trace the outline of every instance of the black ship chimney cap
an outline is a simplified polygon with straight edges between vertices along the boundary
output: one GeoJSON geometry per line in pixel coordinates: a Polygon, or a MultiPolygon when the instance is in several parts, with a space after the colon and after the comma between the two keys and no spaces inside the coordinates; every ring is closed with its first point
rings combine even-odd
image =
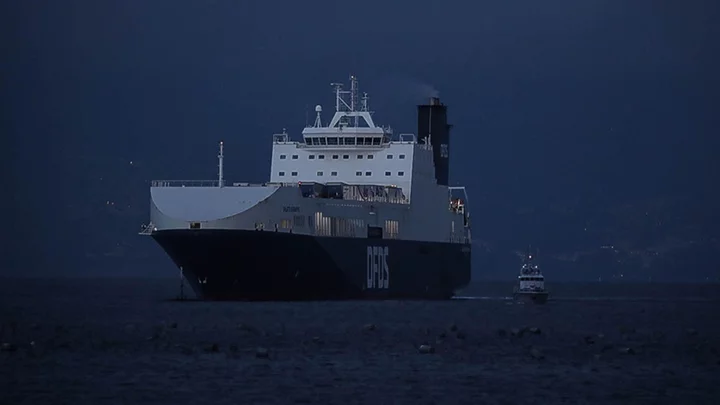
{"type": "Polygon", "coordinates": [[[439,97],[430,97],[430,105],[441,105],[439,97]]]}

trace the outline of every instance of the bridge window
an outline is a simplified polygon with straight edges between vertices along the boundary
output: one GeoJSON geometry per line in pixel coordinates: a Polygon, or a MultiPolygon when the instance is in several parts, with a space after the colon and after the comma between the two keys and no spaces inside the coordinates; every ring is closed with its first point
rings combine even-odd
{"type": "Polygon", "coordinates": [[[325,157],[325,155],[318,155],[318,159],[324,159],[325,157]]]}
{"type": "Polygon", "coordinates": [[[292,159],[295,160],[299,159],[298,158],[298,155],[292,155],[292,159]]]}
{"type": "Polygon", "coordinates": [[[277,174],[280,176],[285,176],[285,172],[283,171],[281,171],[277,174]]]}
{"type": "Polygon", "coordinates": [[[362,172],[361,171],[357,171],[356,174],[356,176],[362,176],[362,172]]]}
{"type": "Polygon", "coordinates": [[[291,176],[297,176],[298,174],[298,172],[294,171],[292,173],[291,171],[291,176]]]}
{"type": "Polygon", "coordinates": [[[309,157],[307,157],[311,160],[314,160],[315,159],[315,155],[311,155],[313,154],[309,155],[309,157]]]}
{"type": "Polygon", "coordinates": [[[391,176],[391,172],[390,171],[386,171],[385,174],[385,176],[391,176]]]}
{"type": "Polygon", "coordinates": [[[337,160],[339,157],[339,155],[333,155],[332,158],[333,160],[337,160]]]}
{"type": "Polygon", "coordinates": [[[343,159],[345,160],[349,159],[349,155],[343,155],[343,159]]]}
{"type": "Polygon", "coordinates": [[[328,145],[338,145],[338,138],[336,137],[330,137],[326,139],[328,140],[327,141],[328,145]]]}
{"type": "Polygon", "coordinates": [[[334,172],[331,172],[331,176],[337,176],[337,172],[336,171],[332,171],[334,172]]]}
{"type": "Polygon", "coordinates": [[[393,159],[393,155],[392,154],[388,154],[387,157],[387,159],[393,159]]]}
{"type": "Polygon", "coordinates": [[[368,155],[368,159],[374,159],[374,155],[368,155]]]}
{"type": "Polygon", "coordinates": [[[323,172],[322,171],[318,171],[317,174],[317,176],[323,176],[323,172]]]}
{"type": "Polygon", "coordinates": [[[398,176],[404,176],[404,172],[403,171],[399,171],[398,174],[398,176]]]}
{"type": "Polygon", "coordinates": [[[399,159],[405,159],[405,155],[404,154],[400,154],[399,157],[399,159]]]}
{"type": "Polygon", "coordinates": [[[286,155],[282,154],[279,158],[282,160],[286,159],[286,155]]]}
{"type": "Polygon", "coordinates": [[[370,176],[373,174],[369,171],[367,171],[366,173],[365,171],[365,176],[370,176]]]}
{"type": "Polygon", "coordinates": [[[363,155],[361,154],[360,154],[356,157],[359,159],[363,159],[363,155]]]}

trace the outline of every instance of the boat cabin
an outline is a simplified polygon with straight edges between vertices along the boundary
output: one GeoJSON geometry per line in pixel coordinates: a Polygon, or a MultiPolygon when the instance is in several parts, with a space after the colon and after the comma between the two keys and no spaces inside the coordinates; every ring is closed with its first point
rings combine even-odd
{"type": "Polygon", "coordinates": [[[518,275],[519,285],[519,291],[544,291],[544,277],[541,275],[518,275]]]}

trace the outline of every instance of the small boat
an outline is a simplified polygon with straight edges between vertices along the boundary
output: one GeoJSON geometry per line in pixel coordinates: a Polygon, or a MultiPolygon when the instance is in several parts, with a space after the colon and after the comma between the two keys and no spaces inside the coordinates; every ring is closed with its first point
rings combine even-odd
{"type": "Polygon", "coordinates": [[[532,262],[533,258],[529,248],[525,255],[521,269],[521,273],[518,277],[518,281],[514,289],[513,296],[514,300],[522,302],[530,302],[540,304],[546,304],[549,294],[545,288],[544,277],[538,266],[532,262]]]}

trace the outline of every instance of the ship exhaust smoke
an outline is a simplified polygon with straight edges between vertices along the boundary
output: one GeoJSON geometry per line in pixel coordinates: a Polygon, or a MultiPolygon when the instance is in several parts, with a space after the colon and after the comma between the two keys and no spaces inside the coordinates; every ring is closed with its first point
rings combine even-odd
{"type": "Polygon", "coordinates": [[[420,83],[416,83],[417,89],[417,93],[421,94],[424,100],[425,99],[426,100],[430,98],[439,98],[439,91],[432,86],[432,85],[420,83]]]}
{"type": "Polygon", "coordinates": [[[397,106],[415,105],[427,103],[431,97],[439,98],[439,92],[433,85],[413,78],[396,76],[386,76],[377,80],[373,80],[372,92],[376,95],[374,98],[386,108],[392,110],[397,106]]]}

